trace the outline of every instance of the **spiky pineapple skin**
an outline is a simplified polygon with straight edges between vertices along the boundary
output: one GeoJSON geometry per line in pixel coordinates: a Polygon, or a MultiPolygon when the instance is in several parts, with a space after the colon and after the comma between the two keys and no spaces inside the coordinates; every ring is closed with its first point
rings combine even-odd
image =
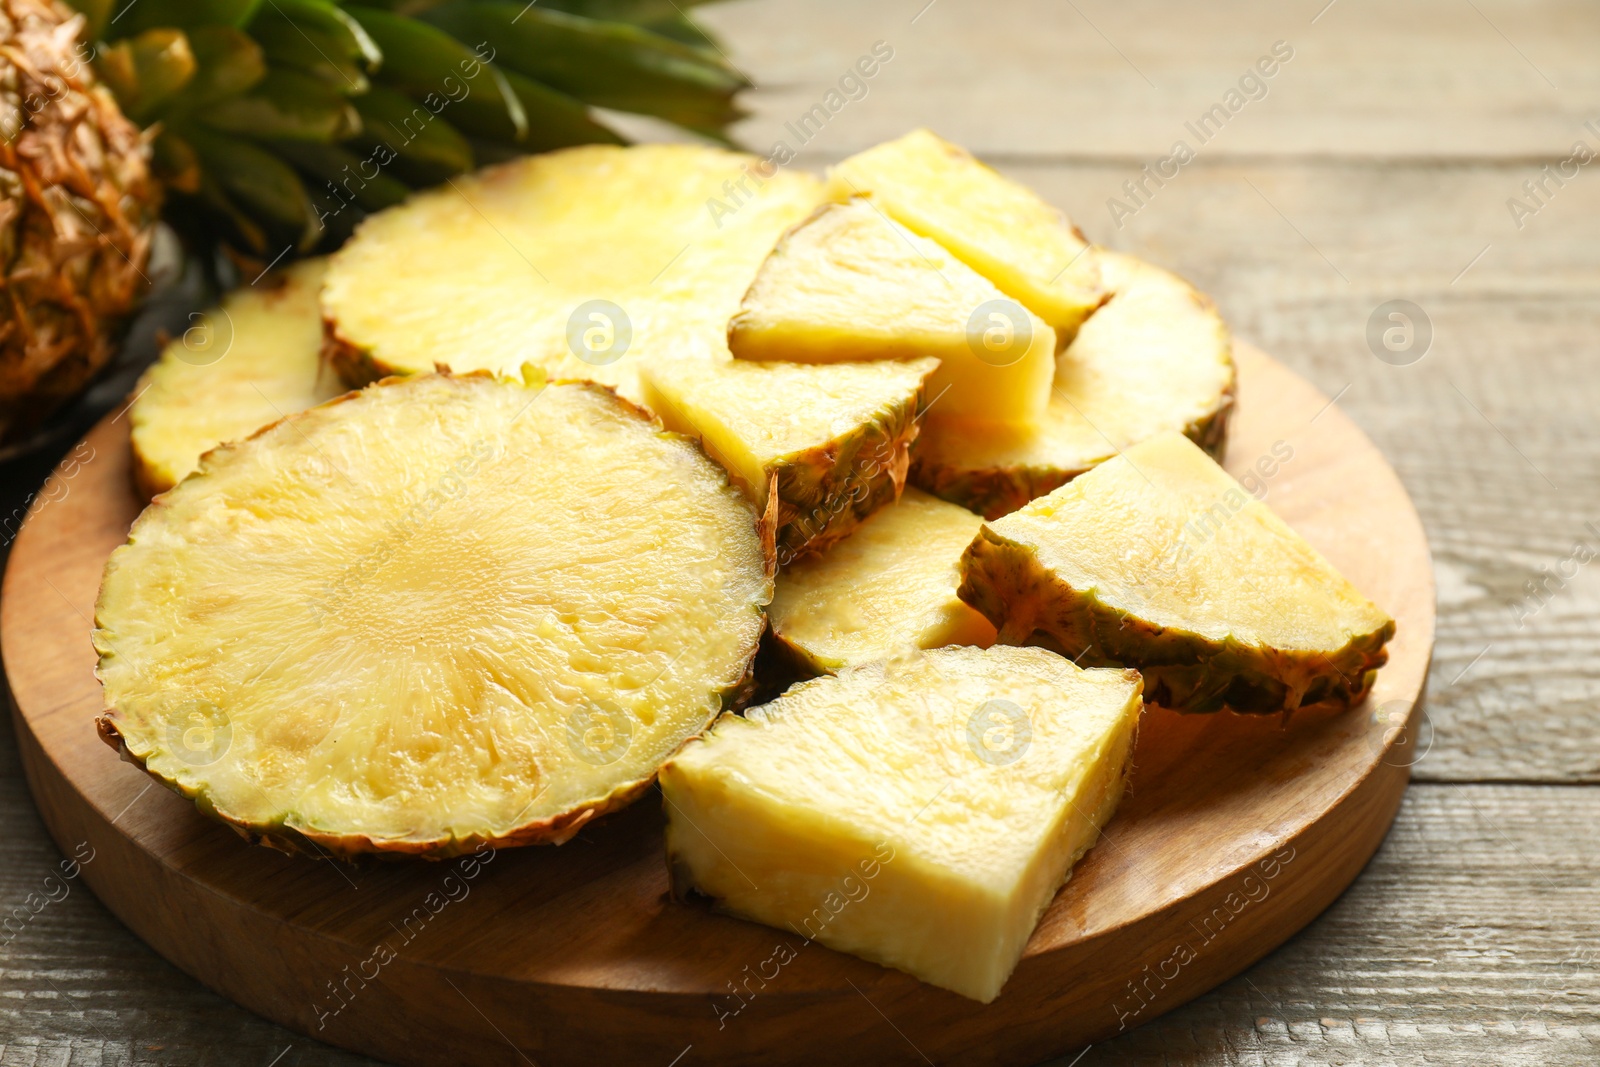
{"type": "Polygon", "coordinates": [[[779,567],[802,556],[819,552],[847,536],[877,509],[897,501],[905,485],[910,464],[910,449],[920,430],[917,417],[923,398],[921,390],[911,402],[884,407],[868,424],[824,446],[788,455],[772,469],[770,497],[777,502],[773,521],[775,553],[779,567]]]}
{"type": "Polygon", "coordinates": [[[0,0],[0,262],[4,263],[4,310],[0,312],[0,440],[13,440],[28,433],[76,393],[110,360],[119,330],[149,284],[146,273],[160,193],[149,172],[147,144],[91,70],[88,51],[78,43],[84,20],[56,0],[0,0]]]}
{"type": "Polygon", "coordinates": [[[1093,590],[1077,590],[1047,572],[1031,549],[985,526],[963,555],[958,596],[995,623],[1002,644],[1035,644],[1055,650],[1084,666],[1133,667],[1145,677],[1147,701],[1184,713],[1210,713],[1226,707],[1242,713],[1271,713],[1325,701],[1348,708],[1365,698],[1388,655],[1385,644],[1396,632],[1392,619],[1372,633],[1357,635],[1334,653],[1265,650],[1233,641],[1214,641],[1192,632],[1157,626],[1102,601],[1093,590]]]}
{"type": "MultiPolygon", "coordinates": [[[[1029,464],[979,469],[963,469],[930,463],[914,455],[910,479],[915,486],[941,498],[979,513],[989,520],[998,519],[1051,492],[1093,468],[1095,463],[1072,467],[1029,464]]],[[[1182,433],[1219,463],[1224,461],[1229,423],[1235,404],[1235,387],[1231,382],[1213,410],[1204,417],[1190,422],[1182,428],[1182,433]]]]}

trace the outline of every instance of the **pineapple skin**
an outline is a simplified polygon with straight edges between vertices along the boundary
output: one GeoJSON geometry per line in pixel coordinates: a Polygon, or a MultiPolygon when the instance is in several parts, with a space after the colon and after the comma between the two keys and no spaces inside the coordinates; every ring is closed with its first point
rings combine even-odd
{"type": "Polygon", "coordinates": [[[148,145],[93,74],[90,50],[77,44],[85,19],[55,0],[0,0],[0,258],[5,264],[0,286],[7,296],[0,317],[0,442],[24,437],[87,384],[111,358],[119,331],[147,288],[146,273],[161,190],[148,171],[148,145]]]}
{"type": "Polygon", "coordinates": [[[920,430],[917,419],[922,393],[910,402],[881,409],[866,425],[828,444],[784,457],[770,471],[769,501],[776,501],[776,508],[769,508],[777,564],[781,566],[805,555],[814,554],[849,536],[858,526],[880,508],[897,501],[908,479],[911,447],[920,430]]]}
{"type": "MultiPolygon", "coordinates": [[[[275,821],[247,821],[219,808],[203,784],[191,786],[156,772],[130,747],[121,724],[122,714],[109,696],[95,723],[97,735],[125,761],[140,768],[158,783],[194,802],[199,813],[230,828],[247,842],[287,854],[321,859],[331,855],[344,861],[371,854],[443,860],[491,848],[565,844],[592,821],[633,804],[656,784],[655,772],[624,783],[576,808],[526,823],[505,834],[466,833],[438,840],[399,841],[356,833],[323,833],[287,824],[288,813],[275,821]]],[[[114,649],[100,648],[98,635],[105,627],[111,578],[142,527],[162,524],[161,513],[175,507],[170,493],[156,496],[138,516],[126,542],[106,562],[93,618],[100,661],[95,673],[103,688],[106,681],[103,669],[114,649]]],[[[742,673],[717,690],[719,705],[702,726],[678,746],[679,750],[724,715],[741,712],[756,690],[757,640],[752,640],[742,673]]],[[[647,410],[618,395],[609,387],[587,382],[566,383],[605,395],[642,422],[654,423],[659,436],[699,447],[694,438],[660,429],[658,420],[647,410]]],[[[307,411],[284,416],[236,442],[226,442],[205,455],[217,455],[307,416],[307,411]]],[[[309,410],[324,410],[359,400],[362,390],[349,391],[309,410]]],[[[389,388],[417,381],[413,376],[389,376],[368,388],[389,388]]],[[[439,377],[471,380],[496,378],[485,370],[456,375],[441,369],[439,377]]],[[[772,573],[769,564],[763,604],[771,599],[772,573]]],[[[205,477],[204,464],[194,477],[205,477]]]]}

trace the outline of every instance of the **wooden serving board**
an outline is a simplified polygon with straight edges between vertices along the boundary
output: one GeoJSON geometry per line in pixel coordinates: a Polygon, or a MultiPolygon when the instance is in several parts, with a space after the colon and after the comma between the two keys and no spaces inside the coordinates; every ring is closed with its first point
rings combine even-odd
{"type": "Polygon", "coordinates": [[[1406,492],[1374,446],[1325,396],[1259,351],[1240,345],[1240,395],[1227,466],[1240,477],[1266,456],[1268,502],[1398,621],[1398,636],[1368,704],[1342,713],[1308,708],[1289,717],[1181,716],[1150,708],[1141,731],[1130,790],[1115,818],[1051,905],[1002,996],[987,1007],[782,932],[667,900],[660,805],[653,795],[562,846],[508,850],[475,861],[333,863],[254,848],[115,756],[93,729],[101,704],[89,634],[101,567],[140,509],[131,489],[126,422],[114,416],[97,426],[48,483],[11,553],[0,610],[0,641],[27,775],[46,824],[64,853],[82,860],[81,877],[128,926],[179,967],[235,1001],[308,1036],[403,1064],[595,1064],[1027,1063],[1065,1053],[1151,1019],[1246,968],[1321,912],[1358,873],[1386,834],[1409,777],[1408,721],[1414,724],[1435,633],[1432,570],[1424,533],[1406,492]]]}

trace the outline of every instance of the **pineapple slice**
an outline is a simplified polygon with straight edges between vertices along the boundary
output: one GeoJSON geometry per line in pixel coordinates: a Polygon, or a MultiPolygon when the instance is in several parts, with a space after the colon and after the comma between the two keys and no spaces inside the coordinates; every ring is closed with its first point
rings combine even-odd
{"type": "Polygon", "coordinates": [[[479,846],[558,842],[647,789],[659,765],[743,691],[772,586],[750,505],[694,443],[666,432],[605,389],[582,383],[536,389],[485,376],[428,376],[377,385],[279,422],[245,441],[208,452],[199,470],[147,508],[105,568],[93,634],[106,701],[101,734],[158,779],[248,836],[285,849],[309,844],[341,854],[375,851],[445,856],[479,846]]]}
{"type": "Polygon", "coordinates": [[[1054,370],[1055,332],[935,243],[889,220],[867,201],[857,197],[844,204],[826,205],[783,237],[763,265],[728,328],[728,345],[734,356],[745,359],[819,363],[937,356],[942,363],[929,384],[929,394],[942,416],[1033,424],[1046,412],[1054,370]]]}
{"type": "Polygon", "coordinates": [[[964,554],[959,595],[996,623],[1002,643],[1044,643],[1085,664],[1134,666],[1144,674],[1152,702],[1187,712],[1214,711],[1225,705],[1246,713],[1288,710],[1324,699],[1349,705],[1363,698],[1388,654],[1383,646],[1394,635],[1394,621],[1364,597],[1313,548],[1182,434],[1170,431],[1149,440],[1012,514],[986,525],[964,554]]]}
{"type": "Polygon", "coordinates": [[[673,430],[699,438],[705,447],[755,499],[781,564],[839,540],[880,507],[897,499],[903,487],[925,382],[937,367],[937,360],[813,365],[682,358],[653,360],[641,370],[646,404],[673,430]]]}
{"type": "Polygon", "coordinates": [[[994,519],[1052,490],[1131,445],[1167,430],[1179,430],[1219,459],[1225,446],[1227,420],[1233,405],[1236,378],[1229,333],[1212,302],[1176,276],[1125,254],[1096,250],[1103,277],[1113,296],[1085,324],[1056,363],[1054,390],[1046,416],[1036,429],[992,426],[948,418],[945,409],[931,410],[914,453],[912,480],[919,487],[994,519]]]}
{"type": "Polygon", "coordinates": [[[935,241],[1049,324],[1066,340],[1104,299],[1097,266],[1085,238],[1064,215],[1028,189],[998,174],[965,151],[923,128],[845,159],[829,171],[829,194],[836,200],[866,194],[895,221],[935,241]]]}
{"type": "Polygon", "coordinates": [[[201,454],[221,443],[241,439],[262,426],[338,395],[345,388],[319,357],[323,330],[317,295],[326,269],[326,259],[307,259],[261,283],[229,294],[181,337],[169,343],[141,379],[130,415],[135,482],[147,498],[169,489],[198,466],[201,454]]]}
{"type": "Polygon", "coordinates": [[[854,533],[819,557],[798,561],[780,573],[768,614],[773,635],[813,674],[949,645],[991,646],[996,632],[988,620],[957,597],[958,561],[981,527],[983,520],[969,511],[908,487],[897,503],[884,507],[862,523],[854,533]]]}
{"type": "Polygon", "coordinates": [[[518,159],[459,179],[366,220],[332,260],[323,295],[329,351],[346,380],[358,385],[384,375],[432,371],[437,363],[458,371],[481,369],[515,375],[527,361],[545,369],[551,378],[583,378],[614,386],[626,399],[639,400],[636,369],[642,358],[674,341],[703,340],[722,350],[726,325],[756,269],[785,229],[810,213],[822,196],[817,178],[787,170],[762,178],[757,157],[685,144],[629,147],[587,146],[518,159]],[[711,209],[741,185],[750,194],[731,214],[711,209]]]}
{"type": "Polygon", "coordinates": [[[921,980],[987,1003],[998,995],[1044,910],[1078,858],[1094,844],[1121,797],[1142,705],[1140,677],[1133,671],[1083,670],[1044,649],[952,647],[885,664],[868,664],[799,685],[743,718],[728,716],[661,769],[668,818],[665,843],[675,892],[697,889],[733,913],[912,974],[921,980]]]}

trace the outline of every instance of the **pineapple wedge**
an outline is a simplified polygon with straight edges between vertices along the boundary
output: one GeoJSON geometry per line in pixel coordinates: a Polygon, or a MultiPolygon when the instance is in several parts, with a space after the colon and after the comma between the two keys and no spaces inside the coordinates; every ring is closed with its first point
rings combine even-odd
{"type": "Polygon", "coordinates": [[[839,540],[880,507],[897,499],[904,485],[924,384],[937,367],[937,360],[813,365],[663,357],[641,368],[646,403],[671,430],[699,438],[705,447],[755,499],[780,565],[839,540]]]}
{"type": "Polygon", "coordinates": [[[1230,335],[1213,303],[1177,276],[1128,255],[1095,250],[1111,299],[1085,322],[1069,347],[1057,358],[1053,390],[1046,416],[1036,429],[998,427],[950,418],[944,409],[931,410],[913,454],[912,482],[921,488],[995,519],[1054,489],[1133,444],[1167,430],[1179,430],[1217,458],[1223,453],[1236,382],[1230,335]]]}
{"type": "Polygon", "coordinates": [[[876,512],[847,538],[816,557],[795,562],[780,573],[768,614],[773,636],[813,674],[949,645],[991,646],[996,632],[988,620],[957,597],[958,560],[983,523],[970,511],[907,487],[899,501],[876,512]]]}
{"type": "Polygon", "coordinates": [[[1042,643],[1089,665],[1124,665],[1144,674],[1149,700],[1182,712],[1214,712],[1225,705],[1242,712],[1285,711],[1324,700],[1350,705],[1363,698],[1388,654],[1383,646],[1393,636],[1395,624],[1295,532],[1183,435],[1170,431],[1147,441],[1004,518],[986,524],[963,556],[959,595],[995,623],[1002,643],[1042,643]]]}
{"type": "Polygon", "coordinates": [[[1088,241],[1064,215],[1027,188],[1003,176],[924,128],[846,159],[830,170],[828,192],[836,201],[866,194],[894,220],[920,235],[934,240],[1052,326],[1065,342],[1105,297],[1088,241]]]}
{"type": "Polygon", "coordinates": [[[147,508],[106,565],[93,632],[105,702],[101,735],[153,776],[249,837],[279,847],[446,856],[478,847],[566,841],[588,821],[639,796],[663,762],[743,692],[772,587],[751,506],[695,444],[658,427],[607,390],[583,383],[534,388],[485,376],[428,376],[379,384],[287,419],[205,456],[199,470],[147,508]]]}
{"type": "Polygon", "coordinates": [[[762,266],[728,328],[728,347],[736,358],[814,363],[937,357],[941,362],[928,387],[931,404],[944,416],[1032,425],[1043,415],[1049,401],[1056,343],[1054,331],[936,244],[889,220],[863,198],[826,206],[784,236],[762,266]]]}
{"type": "Polygon", "coordinates": [[[998,996],[1039,919],[1077,859],[1094,844],[1121,797],[1143,700],[1135,671],[1084,670],[1043,649],[954,647],[918,653],[912,659],[860,666],[802,684],[744,717],[728,716],[661,769],[668,859],[675,893],[698,890],[732,913],[909,973],[929,983],[986,1003],[998,996]]]}
{"type": "Polygon", "coordinates": [[[761,178],[762,162],[753,156],[689,145],[649,145],[633,147],[587,146],[517,159],[458,179],[369,218],[332,260],[322,299],[330,355],[347,381],[356,386],[386,375],[427,372],[440,363],[458,371],[484,369],[515,376],[526,361],[543,368],[551,379],[587,379],[616,387],[622,396],[638,401],[636,366],[650,353],[685,340],[705,341],[721,351],[727,323],[753,275],[782,232],[808,214],[822,198],[820,181],[802,172],[783,170],[761,178]],[[752,194],[731,214],[718,214],[707,207],[741,185],[752,194]]]}
{"type": "Polygon", "coordinates": [[[200,455],[219,444],[242,438],[273,421],[339,395],[345,388],[319,357],[323,330],[317,295],[326,269],[326,259],[307,259],[258,284],[229,294],[181,337],[170,342],[141,379],[129,414],[136,483],[147,499],[170,488],[198,466],[200,455]]]}

